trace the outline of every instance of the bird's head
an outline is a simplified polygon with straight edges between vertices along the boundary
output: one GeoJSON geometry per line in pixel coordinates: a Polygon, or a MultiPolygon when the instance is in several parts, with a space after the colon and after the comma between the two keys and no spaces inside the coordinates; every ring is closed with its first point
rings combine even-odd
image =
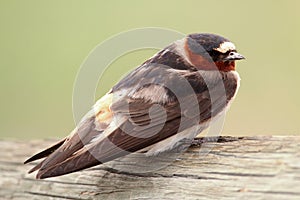
{"type": "Polygon", "coordinates": [[[213,34],[203,33],[205,34],[191,34],[186,37],[184,48],[189,61],[193,65],[197,68],[201,70],[211,70],[230,71],[235,70],[235,61],[237,60],[246,59],[241,54],[237,53],[237,51],[234,44],[227,39],[221,36],[213,34]]]}

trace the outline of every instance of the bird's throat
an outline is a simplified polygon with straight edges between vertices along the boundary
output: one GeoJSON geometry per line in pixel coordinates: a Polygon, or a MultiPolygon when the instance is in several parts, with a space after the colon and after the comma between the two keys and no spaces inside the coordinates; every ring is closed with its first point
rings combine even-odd
{"type": "Polygon", "coordinates": [[[226,62],[221,61],[217,61],[216,63],[215,61],[215,64],[219,70],[220,71],[228,72],[229,71],[234,71],[235,69],[235,62],[233,61],[224,61],[226,62]]]}

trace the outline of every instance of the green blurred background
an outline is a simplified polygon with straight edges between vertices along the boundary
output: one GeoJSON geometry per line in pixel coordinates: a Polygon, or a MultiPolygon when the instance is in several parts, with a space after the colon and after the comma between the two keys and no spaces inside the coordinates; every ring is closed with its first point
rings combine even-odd
{"type": "MultiPolygon", "coordinates": [[[[300,80],[299,76],[300,28],[300,1],[295,0],[275,1],[240,1],[236,0],[218,1],[174,1],[170,0],[160,1],[88,1],[28,0],[24,1],[10,0],[0,0],[0,89],[1,93],[0,106],[0,138],[20,138],[27,139],[36,138],[59,137],[66,135],[73,129],[74,125],[72,110],[72,91],[77,72],[84,59],[95,46],[109,37],[120,32],[135,28],[148,27],[159,27],[173,29],[183,33],[206,32],[218,33],[231,39],[236,45],[240,53],[246,56],[247,60],[238,63],[238,70],[242,78],[240,91],[227,116],[222,135],[277,135],[300,134],[300,96],[299,92],[300,80]]],[[[98,87],[97,98],[105,93],[124,73],[138,65],[153,54],[156,50],[143,50],[127,54],[113,63],[114,69],[121,69],[107,75],[109,81],[102,81],[98,87]]]]}

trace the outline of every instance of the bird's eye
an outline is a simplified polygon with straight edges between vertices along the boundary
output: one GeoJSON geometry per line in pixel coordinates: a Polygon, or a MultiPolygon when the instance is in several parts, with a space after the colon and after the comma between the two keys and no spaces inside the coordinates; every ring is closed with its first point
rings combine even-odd
{"type": "Polygon", "coordinates": [[[232,56],[236,53],[232,52],[231,52],[230,51],[229,56],[232,56]]]}

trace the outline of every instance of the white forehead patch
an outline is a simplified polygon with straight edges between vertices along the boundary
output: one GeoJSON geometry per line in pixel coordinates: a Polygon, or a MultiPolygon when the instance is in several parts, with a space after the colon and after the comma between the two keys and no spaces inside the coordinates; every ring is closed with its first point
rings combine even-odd
{"type": "Polygon", "coordinates": [[[235,50],[236,48],[234,44],[230,42],[223,42],[223,44],[222,42],[218,48],[215,48],[213,49],[222,53],[226,53],[226,52],[231,50],[235,50]]]}

